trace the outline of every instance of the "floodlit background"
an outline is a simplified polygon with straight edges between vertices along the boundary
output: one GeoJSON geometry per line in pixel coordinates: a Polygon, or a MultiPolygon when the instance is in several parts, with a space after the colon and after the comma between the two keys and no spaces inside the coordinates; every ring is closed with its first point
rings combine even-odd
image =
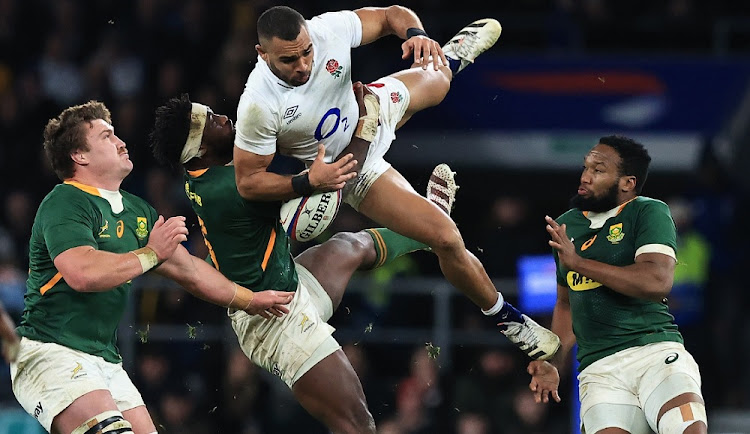
{"type": "MultiPolygon", "coordinates": [[[[454,215],[468,248],[480,258],[503,294],[548,325],[555,292],[543,216],[562,214],[575,191],[583,156],[603,135],[624,134],[643,141],[655,161],[644,194],[668,202],[679,231],[680,260],[670,305],[700,367],[712,433],[746,432],[750,417],[748,355],[750,328],[746,319],[748,255],[746,249],[750,178],[750,102],[747,85],[750,74],[750,5],[738,0],[570,0],[462,1],[402,1],[418,13],[430,35],[442,43],[475,18],[495,17],[504,27],[498,44],[454,80],[452,90],[441,105],[418,114],[400,131],[388,158],[422,192],[433,166],[444,161],[451,165],[461,186],[454,215]]],[[[193,231],[188,247],[197,255],[206,254],[179,177],[158,168],[145,143],[155,107],[182,92],[233,118],[247,76],[255,61],[255,21],[262,10],[279,2],[198,0],[0,0],[0,168],[6,175],[0,186],[0,299],[18,321],[22,310],[30,227],[41,198],[58,182],[46,165],[41,150],[42,126],[63,108],[92,99],[104,101],[112,111],[117,134],[127,143],[135,168],[123,187],[148,199],[164,216],[187,215],[193,231]]],[[[569,372],[562,385],[562,404],[535,406],[527,387],[526,360],[474,307],[441,277],[435,258],[422,251],[374,272],[358,274],[332,322],[339,330],[336,335],[362,380],[371,410],[382,433],[552,434],[576,432],[574,383],[569,372]]],[[[280,380],[253,367],[239,350],[223,310],[199,301],[166,282],[147,277],[139,279],[119,335],[127,367],[162,433],[322,433],[326,430],[304,413],[280,380]]],[[[366,83],[407,66],[395,36],[355,50],[353,77],[366,83]]],[[[11,392],[7,366],[0,369],[0,433],[38,433],[38,423],[21,411],[11,392]]],[[[387,5],[391,3],[330,0],[285,2],[309,17],[325,11],[387,5]]],[[[331,230],[356,230],[373,225],[344,206],[331,230]]]]}

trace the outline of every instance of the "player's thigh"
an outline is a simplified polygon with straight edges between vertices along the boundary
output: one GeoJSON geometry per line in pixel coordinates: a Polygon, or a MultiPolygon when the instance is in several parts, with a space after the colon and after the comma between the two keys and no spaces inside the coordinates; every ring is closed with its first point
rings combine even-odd
{"type": "Polygon", "coordinates": [[[340,303],[347,286],[354,272],[362,266],[367,260],[374,261],[375,253],[372,238],[364,232],[356,233],[338,233],[322,244],[309,248],[295,258],[295,262],[302,266],[310,272],[329,296],[335,310],[340,303]]]}
{"type": "Polygon", "coordinates": [[[655,431],[663,414],[670,409],[684,405],[687,412],[690,403],[694,403],[695,408],[688,411],[698,420],[706,422],[705,411],[701,390],[701,378],[698,365],[681,343],[665,342],[643,347],[650,350],[650,354],[644,354],[643,359],[648,361],[648,368],[644,370],[640,386],[641,397],[647,420],[655,431]]]}
{"type": "Polygon", "coordinates": [[[596,434],[605,429],[612,429],[617,428],[633,434],[649,434],[650,430],[643,410],[631,384],[630,375],[628,375],[629,360],[627,352],[620,352],[598,360],[585,368],[578,376],[581,407],[580,411],[582,424],[586,434],[596,434]]]}
{"type": "Polygon", "coordinates": [[[85,406],[73,410],[80,411],[81,419],[78,424],[96,415],[99,408],[117,410],[108,390],[107,376],[101,371],[101,359],[91,355],[52,343],[46,343],[22,338],[17,361],[11,365],[11,376],[13,393],[23,408],[38,420],[43,427],[49,431],[52,426],[54,418],[70,407],[78,399],[90,393],[105,394],[110,398],[102,400],[103,406],[87,411],[85,406]]]}
{"type": "Polygon", "coordinates": [[[66,434],[71,432],[93,418],[102,419],[98,422],[104,421],[105,417],[97,417],[103,414],[109,416],[120,413],[114,400],[108,390],[94,390],[83,395],[74,400],[70,405],[54,417],[52,424],[53,432],[66,434]]]}
{"type": "Polygon", "coordinates": [[[140,394],[127,373],[123,368],[121,364],[113,364],[107,367],[109,379],[109,389],[118,409],[122,412],[124,418],[130,422],[135,434],[148,434],[156,432],[156,428],[140,394]]]}
{"type": "Polygon", "coordinates": [[[332,335],[335,329],[325,322],[332,315],[332,306],[329,298],[319,285],[313,285],[314,277],[297,263],[299,282],[295,297],[289,305],[290,313],[281,318],[273,317],[269,319],[239,311],[231,313],[232,326],[238,338],[239,343],[246,356],[257,365],[271,373],[278,376],[290,387],[315,364],[340,348],[332,335]]]}
{"type": "Polygon", "coordinates": [[[616,404],[603,402],[590,407],[581,417],[584,434],[619,434],[623,433],[636,434],[651,434],[652,432],[647,422],[642,409],[638,406],[627,404],[616,404]]]}
{"type": "Polygon", "coordinates": [[[391,167],[377,179],[371,187],[359,206],[360,212],[378,223],[396,232],[435,248],[445,243],[455,242],[461,238],[453,220],[439,208],[424,197],[418,194],[405,178],[397,171],[391,167]]]}
{"type": "Polygon", "coordinates": [[[425,70],[421,68],[413,68],[399,71],[389,76],[403,82],[409,94],[409,101],[408,108],[404,117],[408,119],[412,115],[417,112],[426,108],[434,106],[442,102],[450,88],[450,71],[447,67],[442,67],[437,71],[430,67],[425,70]]]}
{"type": "Polygon", "coordinates": [[[125,419],[131,423],[134,434],[149,434],[157,432],[152,419],[145,405],[141,405],[122,412],[125,419]]]}
{"type": "Polygon", "coordinates": [[[299,403],[311,414],[325,422],[329,427],[336,426],[335,421],[348,420],[359,417],[365,419],[369,417],[365,396],[359,379],[343,351],[339,349],[315,365],[295,383],[292,390],[299,403]]]}

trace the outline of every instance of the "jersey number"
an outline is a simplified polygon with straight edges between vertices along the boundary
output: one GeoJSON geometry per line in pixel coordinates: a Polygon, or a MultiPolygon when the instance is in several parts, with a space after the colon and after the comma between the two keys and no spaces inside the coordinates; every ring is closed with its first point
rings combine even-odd
{"type": "Polygon", "coordinates": [[[341,117],[341,113],[339,108],[335,107],[330,109],[324,114],[317,127],[314,136],[317,141],[321,141],[329,137],[337,131],[339,124],[343,124],[343,131],[346,131],[349,127],[348,120],[345,116],[342,120],[341,117]],[[330,116],[335,116],[335,122],[331,129],[324,134],[323,129],[324,125],[330,116]]]}

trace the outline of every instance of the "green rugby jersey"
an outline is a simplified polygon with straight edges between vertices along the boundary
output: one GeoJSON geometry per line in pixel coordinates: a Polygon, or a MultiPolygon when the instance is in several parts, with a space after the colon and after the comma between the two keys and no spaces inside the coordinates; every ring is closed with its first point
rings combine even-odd
{"type": "MultiPolygon", "coordinates": [[[[579,372],[595,361],[624,349],[656,342],[667,341],[683,342],[666,304],[627,296],[616,292],[600,283],[561,266],[555,251],[555,259],[557,263],[557,280],[559,284],[568,288],[574,332],[578,343],[579,372]]],[[[626,266],[635,263],[635,254],[658,252],[673,256],[676,249],[676,231],[668,206],[663,202],[645,197],[638,197],[609,212],[592,219],[604,225],[598,226],[589,219],[589,214],[576,209],[569,210],[556,220],[560,224],[567,224],[567,236],[572,238],[578,254],[582,257],[617,266],[626,266]]]]}
{"type": "Polygon", "coordinates": [[[229,279],[254,291],[271,290],[296,291],[298,278],[291,253],[289,239],[281,225],[279,216],[280,202],[248,201],[242,198],[236,189],[234,166],[216,166],[208,169],[189,171],[185,177],[185,190],[198,217],[201,228],[213,265],[229,279]]]}
{"type": "Polygon", "coordinates": [[[77,292],[69,286],[55,267],[54,260],[59,254],[73,247],[91,246],[96,249],[116,253],[125,253],[147,245],[149,231],[158,216],[153,208],[140,198],[121,190],[123,209],[120,213],[114,213],[109,203],[96,188],[72,182],[57,185],[44,199],[37,212],[33,225],[29,248],[29,274],[23,315],[18,331],[20,335],[36,341],[56,343],[70,348],[101,357],[109,362],[118,363],[122,360],[117,345],[117,328],[126,307],[131,281],[104,292],[77,292]]]}

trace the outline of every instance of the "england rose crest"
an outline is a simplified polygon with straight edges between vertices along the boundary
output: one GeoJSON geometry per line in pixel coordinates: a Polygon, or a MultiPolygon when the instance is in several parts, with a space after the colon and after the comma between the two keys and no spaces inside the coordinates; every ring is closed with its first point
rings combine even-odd
{"type": "Polygon", "coordinates": [[[390,95],[390,97],[393,103],[397,103],[401,102],[403,97],[402,96],[400,93],[401,92],[391,92],[390,95]]]}
{"type": "Polygon", "coordinates": [[[343,68],[343,67],[339,65],[338,61],[334,59],[331,59],[327,61],[326,65],[326,69],[333,77],[338,78],[342,72],[343,68]]]}

